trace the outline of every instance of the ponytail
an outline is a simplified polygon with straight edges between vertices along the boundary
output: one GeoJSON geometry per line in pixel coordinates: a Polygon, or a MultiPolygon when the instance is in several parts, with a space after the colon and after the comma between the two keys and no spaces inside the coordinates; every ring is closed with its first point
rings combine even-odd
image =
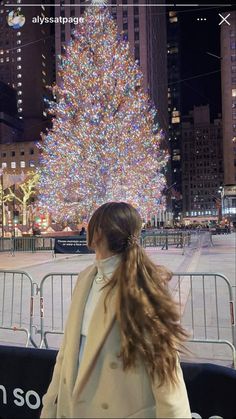
{"type": "Polygon", "coordinates": [[[183,340],[187,337],[179,322],[180,318],[178,309],[176,304],[171,297],[167,288],[167,284],[173,274],[164,267],[155,265],[149,258],[144,250],[136,243],[131,246],[127,246],[123,254],[121,263],[113,275],[107,286],[113,288],[116,284],[118,289],[116,311],[117,320],[120,326],[121,342],[121,346],[119,356],[122,360],[124,370],[134,368],[139,359],[142,359],[152,379],[158,374],[159,383],[169,382],[176,383],[177,364],[176,361],[177,354],[177,350],[181,348],[183,340]]]}

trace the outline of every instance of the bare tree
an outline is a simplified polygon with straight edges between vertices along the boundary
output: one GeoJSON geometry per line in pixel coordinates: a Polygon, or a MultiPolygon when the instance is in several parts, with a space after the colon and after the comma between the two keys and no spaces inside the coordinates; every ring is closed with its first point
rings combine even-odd
{"type": "Polygon", "coordinates": [[[31,198],[35,195],[36,191],[36,187],[39,179],[39,175],[37,173],[31,172],[30,172],[27,177],[25,181],[23,183],[19,184],[19,188],[21,193],[20,196],[18,192],[13,192],[12,188],[9,188],[10,194],[12,198],[19,202],[22,206],[23,221],[23,225],[27,225],[27,205],[30,199],[31,198]]]}
{"type": "MultiPolygon", "coordinates": [[[[6,224],[6,220],[5,205],[6,203],[11,201],[13,200],[13,196],[12,196],[11,192],[7,192],[4,190],[2,183],[0,183],[0,199],[2,211],[2,225],[5,226],[6,224]]],[[[9,191],[9,189],[7,190],[9,191]]]]}

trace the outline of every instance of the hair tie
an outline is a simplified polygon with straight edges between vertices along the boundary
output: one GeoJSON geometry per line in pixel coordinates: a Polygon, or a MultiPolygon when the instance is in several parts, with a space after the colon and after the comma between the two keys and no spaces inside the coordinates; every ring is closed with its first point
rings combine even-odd
{"type": "Polygon", "coordinates": [[[139,237],[138,237],[135,235],[129,235],[127,239],[127,243],[126,248],[131,248],[135,246],[135,245],[139,245],[139,237]]]}

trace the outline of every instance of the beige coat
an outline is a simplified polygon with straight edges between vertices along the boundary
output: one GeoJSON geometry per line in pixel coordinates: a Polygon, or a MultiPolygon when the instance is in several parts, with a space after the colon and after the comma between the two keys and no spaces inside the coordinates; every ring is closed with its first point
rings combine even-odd
{"type": "Polygon", "coordinates": [[[73,295],[71,306],[62,345],[58,354],[52,380],[47,392],[43,399],[43,407],[40,418],[173,418],[191,418],[190,409],[180,366],[179,369],[179,385],[174,387],[167,385],[157,388],[157,383],[153,386],[143,364],[137,365],[136,369],[127,372],[123,372],[121,360],[116,357],[120,347],[120,334],[114,311],[115,304],[116,290],[113,290],[107,305],[107,313],[104,315],[104,297],[108,289],[101,291],[101,296],[93,314],[81,364],[78,371],[78,362],[80,333],[84,308],[89,291],[96,273],[96,268],[91,266],[80,273],[73,295]]]}

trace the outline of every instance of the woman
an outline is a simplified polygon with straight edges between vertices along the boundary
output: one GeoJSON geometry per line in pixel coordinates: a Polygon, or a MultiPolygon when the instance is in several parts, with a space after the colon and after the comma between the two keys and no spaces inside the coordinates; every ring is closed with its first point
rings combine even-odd
{"type": "Polygon", "coordinates": [[[73,296],[62,345],[58,354],[52,380],[47,393],[44,397],[41,418],[191,418],[187,394],[179,362],[177,350],[186,336],[179,322],[178,311],[166,288],[166,282],[170,277],[170,273],[164,268],[153,264],[139,244],[139,238],[142,221],[137,211],[131,205],[121,202],[111,202],[103,205],[95,211],[88,225],[88,246],[96,252],[96,263],[80,273],[73,296]]]}

